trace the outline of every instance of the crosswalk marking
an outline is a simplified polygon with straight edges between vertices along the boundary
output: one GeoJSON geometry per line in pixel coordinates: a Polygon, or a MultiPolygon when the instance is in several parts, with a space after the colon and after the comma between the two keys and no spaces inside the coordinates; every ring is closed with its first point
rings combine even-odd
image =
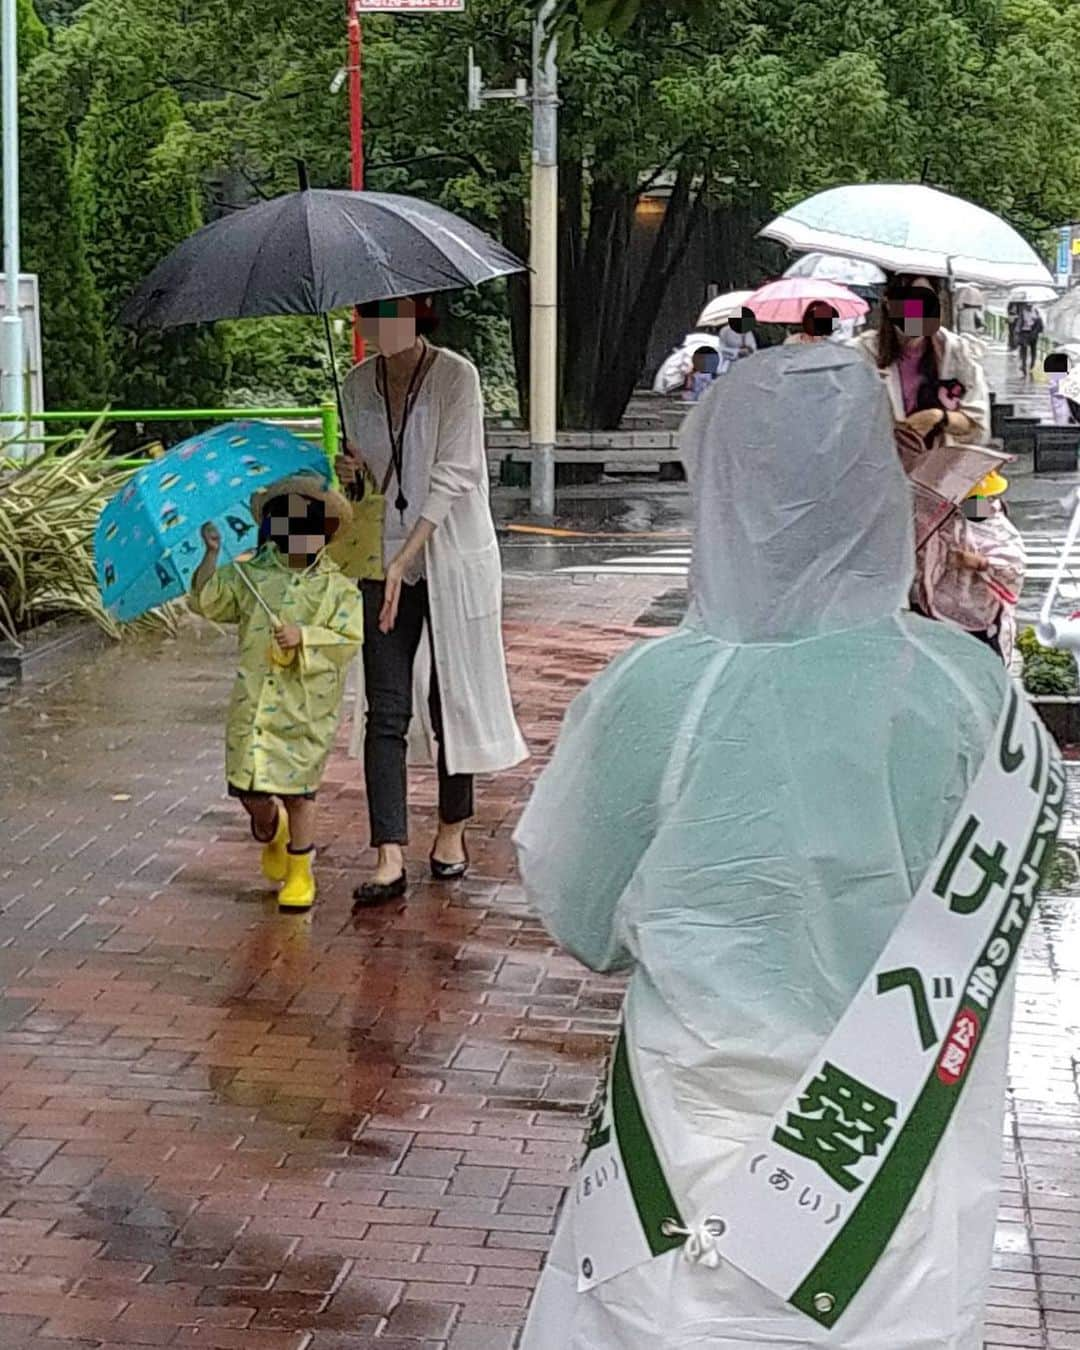
{"type": "Polygon", "coordinates": [[[692,548],[687,547],[652,550],[646,553],[612,558],[602,563],[570,566],[558,569],[562,575],[597,576],[610,575],[687,577],[689,570],[692,548]]]}
{"type": "MultiPolygon", "coordinates": [[[[615,557],[601,562],[568,566],[558,569],[560,574],[575,576],[648,576],[684,578],[688,575],[692,550],[687,546],[669,547],[615,557]]],[[[1064,526],[1059,532],[1033,531],[1024,535],[1027,557],[1026,582],[1050,582],[1058,563],[1065,536],[1064,526]]],[[[1063,584],[1063,594],[1068,595],[1080,586],[1080,540],[1070,553],[1063,584]]]]}

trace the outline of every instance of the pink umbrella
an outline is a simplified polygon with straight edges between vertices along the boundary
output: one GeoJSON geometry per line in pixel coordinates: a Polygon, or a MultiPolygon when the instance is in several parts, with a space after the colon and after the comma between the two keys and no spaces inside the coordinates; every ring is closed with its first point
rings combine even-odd
{"type": "Polygon", "coordinates": [[[786,277],[763,285],[745,301],[746,308],[752,311],[757,322],[794,325],[801,323],[806,307],[813,302],[821,301],[833,306],[841,320],[853,318],[866,313],[869,307],[863,299],[842,285],[809,277],[786,277]]]}

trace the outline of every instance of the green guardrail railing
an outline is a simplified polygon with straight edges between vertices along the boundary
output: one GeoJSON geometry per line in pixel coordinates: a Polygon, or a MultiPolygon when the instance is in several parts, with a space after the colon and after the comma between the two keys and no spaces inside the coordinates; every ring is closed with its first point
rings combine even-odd
{"type": "MultiPolygon", "coordinates": [[[[32,428],[39,425],[45,427],[58,424],[147,424],[177,422],[208,422],[219,423],[240,420],[255,420],[288,422],[315,421],[319,423],[319,432],[304,438],[319,441],[331,464],[339,451],[340,424],[336,404],[331,403],[315,407],[120,410],[37,411],[23,414],[0,413],[0,424],[21,424],[22,430],[11,436],[0,435],[0,448],[21,444],[36,445],[60,443],[70,438],[65,435],[36,434],[32,428]]],[[[146,464],[147,459],[117,459],[117,464],[136,467],[146,464]]]]}

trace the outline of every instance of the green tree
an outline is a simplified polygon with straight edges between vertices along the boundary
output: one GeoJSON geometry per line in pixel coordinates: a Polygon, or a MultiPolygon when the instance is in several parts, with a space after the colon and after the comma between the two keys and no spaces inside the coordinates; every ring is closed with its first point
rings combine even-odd
{"type": "Polygon", "coordinates": [[[159,335],[138,336],[120,325],[119,314],[135,287],[171,249],[201,226],[201,181],[194,142],[177,94],[168,88],[132,89],[105,76],[92,88],[87,111],[79,127],[76,166],[89,261],[103,299],[114,375],[111,393],[118,404],[129,407],[204,406],[217,402],[228,374],[222,340],[210,330],[183,329],[159,335]]]}
{"type": "MultiPolygon", "coordinates": [[[[842,182],[921,178],[1001,212],[1038,245],[1047,227],[1079,213],[1080,4],[1035,0],[761,0],[750,6],[711,0],[567,0],[560,55],[562,398],[564,420],[593,427],[617,423],[642,366],[659,301],[694,235],[708,223],[712,280],[752,284],[773,264],[752,243],[769,216],[814,191],[842,182]],[[658,185],[668,192],[668,206],[639,266],[628,255],[642,249],[641,200],[658,185]]],[[[92,0],[72,15],[70,0],[48,0],[58,20],[52,52],[68,130],[78,135],[83,166],[94,146],[94,212],[145,234],[146,211],[161,237],[139,262],[145,272],[193,221],[295,187],[295,158],[307,160],[315,184],[344,186],[349,176],[346,102],[327,88],[345,57],[343,14],[335,1],[268,0],[254,7],[223,0],[92,0]],[[155,197],[167,162],[175,192],[170,205],[155,197]]],[[[528,248],[529,113],[510,103],[487,104],[481,116],[467,112],[462,91],[466,48],[474,46],[491,86],[507,86],[528,70],[534,0],[470,0],[466,14],[434,17],[375,16],[364,22],[368,188],[414,193],[466,214],[524,257],[528,248]]],[[[518,391],[528,388],[528,283],[525,277],[447,301],[445,334],[505,380],[507,332],[511,334],[518,391]]],[[[221,326],[238,354],[237,387],[288,389],[292,380],[315,386],[323,373],[310,325],[282,323],[266,335],[221,326]]],[[[135,264],[122,258],[98,273],[113,302],[135,264]]],[[[95,226],[95,268],[117,250],[95,226]]]]}
{"type": "Polygon", "coordinates": [[[32,0],[18,0],[18,46],[20,61],[20,159],[23,266],[39,277],[46,404],[56,408],[100,407],[109,386],[101,303],[87,260],[81,216],[73,179],[72,148],[47,62],[49,35],[34,11],[32,0]]]}

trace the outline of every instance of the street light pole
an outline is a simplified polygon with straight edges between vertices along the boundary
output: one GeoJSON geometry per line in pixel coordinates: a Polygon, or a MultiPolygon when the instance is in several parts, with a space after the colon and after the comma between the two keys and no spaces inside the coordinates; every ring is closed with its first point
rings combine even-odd
{"type": "MultiPolygon", "coordinates": [[[[357,6],[357,0],[348,0],[349,76],[351,173],[350,183],[352,191],[361,191],[364,186],[363,84],[363,59],[362,26],[357,6]]],[[[354,358],[358,364],[365,357],[365,346],[358,319],[354,323],[354,358]]]]}
{"type": "Polygon", "coordinates": [[[530,438],[532,451],[531,508],[533,515],[546,519],[555,517],[555,449],[557,425],[558,253],[558,99],[557,40],[546,28],[556,6],[556,0],[547,0],[533,27],[533,132],[531,210],[530,438]]]}
{"type": "Polygon", "coordinates": [[[555,514],[555,450],[557,435],[558,270],[558,101],[557,37],[548,29],[559,0],[545,0],[533,27],[531,92],[525,79],[518,78],[513,89],[488,90],[485,86],[481,69],[476,65],[472,47],[468,54],[468,107],[478,112],[488,100],[508,100],[532,106],[533,127],[530,217],[530,394],[531,514],[550,520],[555,514]]]}
{"type": "Polygon", "coordinates": [[[6,293],[4,314],[0,322],[0,405],[4,412],[22,416],[26,412],[23,327],[19,305],[20,253],[17,10],[17,0],[0,0],[0,80],[2,84],[3,233],[4,272],[6,293]]]}

